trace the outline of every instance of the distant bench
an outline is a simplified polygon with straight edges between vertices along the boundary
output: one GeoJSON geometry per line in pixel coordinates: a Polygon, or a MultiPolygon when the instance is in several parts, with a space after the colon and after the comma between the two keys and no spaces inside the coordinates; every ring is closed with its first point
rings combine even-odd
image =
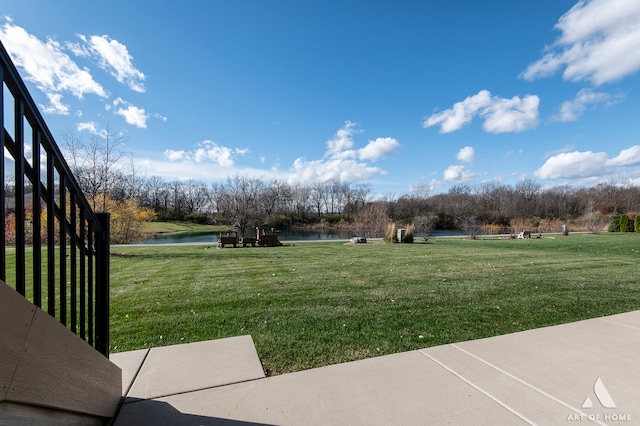
{"type": "Polygon", "coordinates": [[[238,243],[238,239],[237,232],[232,230],[228,230],[224,232],[220,232],[219,241],[219,247],[223,248],[227,244],[232,244],[234,248],[235,248],[238,243]]]}
{"type": "Polygon", "coordinates": [[[531,237],[531,231],[523,231],[516,237],[519,239],[530,239],[531,237]]]}
{"type": "Polygon", "coordinates": [[[245,247],[250,244],[254,248],[257,240],[256,238],[247,237],[243,237],[242,240],[242,246],[245,247]]]}

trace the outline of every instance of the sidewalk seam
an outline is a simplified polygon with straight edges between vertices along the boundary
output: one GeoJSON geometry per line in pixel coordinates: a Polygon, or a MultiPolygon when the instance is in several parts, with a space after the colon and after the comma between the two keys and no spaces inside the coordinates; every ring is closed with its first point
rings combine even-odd
{"type": "Polygon", "coordinates": [[[124,400],[128,395],[131,389],[135,383],[141,371],[152,348],[148,348],[145,354],[130,383],[123,396],[124,400]]]}
{"type": "MultiPolygon", "coordinates": [[[[523,380],[487,361],[460,347],[456,344],[451,344],[452,347],[481,362],[512,379],[531,389],[573,411],[581,415],[588,416],[588,414],[583,412],[580,410],[573,407],[559,399],[550,394],[523,380]]],[[[595,423],[605,426],[607,425],[599,421],[595,419],[595,423]]]]}
{"type": "Polygon", "coordinates": [[[640,330],[640,327],[638,327],[631,325],[622,323],[608,319],[604,318],[600,318],[602,321],[618,325],[622,326],[636,330],[640,330]]]}
{"type": "Polygon", "coordinates": [[[265,379],[265,377],[257,377],[259,378],[248,379],[217,385],[209,386],[171,393],[166,394],[147,398],[136,397],[137,401],[132,401],[127,404],[134,404],[140,402],[158,400],[164,398],[193,393],[214,389],[221,388],[228,386],[257,381],[265,379]]]}
{"type": "Polygon", "coordinates": [[[458,373],[454,370],[433,357],[427,353],[420,350],[419,352],[457,377],[475,389],[507,410],[530,425],[537,426],[537,424],[523,414],[519,413],[518,411],[511,407],[507,404],[478,386],[458,373]]]}

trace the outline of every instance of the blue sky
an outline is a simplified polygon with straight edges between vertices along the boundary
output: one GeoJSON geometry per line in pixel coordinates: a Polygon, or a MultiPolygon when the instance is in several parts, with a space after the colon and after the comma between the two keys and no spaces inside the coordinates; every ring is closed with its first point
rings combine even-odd
{"type": "Polygon", "coordinates": [[[62,0],[0,0],[0,39],[12,57],[55,137],[61,140],[63,132],[71,129],[87,139],[109,127],[113,133],[127,137],[125,150],[131,153],[141,174],[169,179],[193,179],[216,183],[235,173],[300,183],[333,179],[370,184],[377,195],[398,196],[417,190],[439,193],[459,184],[479,185],[488,182],[514,185],[527,178],[546,186],[568,184],[578,187],[606,183],[640,185],[640,2],[633,0],[539,0],[531,3],[510,0],[384,1],[179,1],[160,0],[95,2],[62,0]]]}

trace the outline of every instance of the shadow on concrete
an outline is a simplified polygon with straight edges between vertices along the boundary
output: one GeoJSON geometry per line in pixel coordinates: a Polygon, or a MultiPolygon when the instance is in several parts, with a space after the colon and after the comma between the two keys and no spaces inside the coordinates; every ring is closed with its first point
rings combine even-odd
{"type": "Polygon", "coordinates": [[[127,397],[114,420],[110,424],[113,426],[133,426],[156,425],[163,424],[175,426],[254,426],[266,426],[266,424],[249,422],[183,413],[176,409],[168,403],[161,401],[127,397]]]}

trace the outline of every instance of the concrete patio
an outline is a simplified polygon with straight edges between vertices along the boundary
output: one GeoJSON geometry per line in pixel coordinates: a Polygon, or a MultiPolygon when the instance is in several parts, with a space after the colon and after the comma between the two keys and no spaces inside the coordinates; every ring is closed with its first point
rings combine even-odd
{"type": "Polygon", "coordinates": [[[552,425],[567,424],[640,424],[640,311],[627,313],[485,339],[429,348],[266,378],[251,338],[246,336],[115,354],[110,359],[123,370],[123,404],[114,422],[115,426],[164,424],[179,425],[225,425],[248,424],[306,425],[367,424],[499,425],[526,424],[552,425]]]}

